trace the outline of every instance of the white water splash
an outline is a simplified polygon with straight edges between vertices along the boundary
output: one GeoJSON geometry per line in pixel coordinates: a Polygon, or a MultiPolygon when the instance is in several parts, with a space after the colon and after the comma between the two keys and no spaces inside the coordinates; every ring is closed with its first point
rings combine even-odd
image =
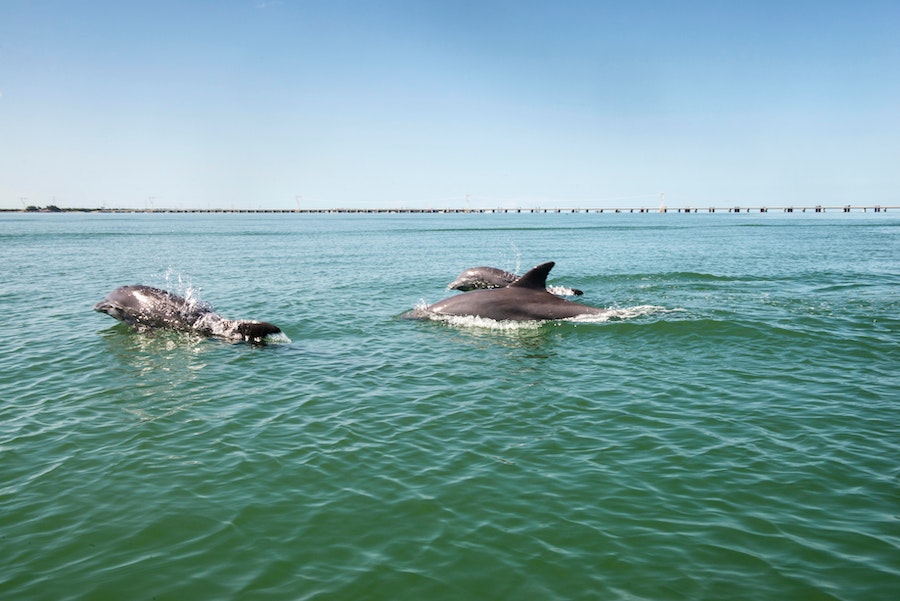
{"type": "Polygon", "coordinates": [[[406,317],[435,321],[458,327],[508,332],[524,330],[537,330],[544,321],[528,321],[498,320],[476,316],[466,315],[451,315],[434,313],[428,309],[429,305],[423,298],[415,305],[413,309],[405,314],[406,317]]]}
{"type": "Polygon", "coordinates": [[[609,309],[599,314],[587,314],[560,320],[497,320],[483,317],[463,315],[447,315],[434,313],[428,310],[428,306],[424,301],[420,301],[411,312],[415,316],[445,323],[451,326],[499,331],[508,331],[535,330],[540,328],[543,324],[558,321],[581,323],[604,323],[612,321],[628,320],[650,315],[682,311],[682,309],[669,309],[665,307],[652,305],[642,305],[631,307],[609,309]]]}
{"type": "Polygon", "coordinates": [[[440,321],[458,327],[508,332],[528,330],[536,330],[540,328],[542,321],[526,321],[498,320],[476,316],[456,315],[442,315],[431,313],[428,317],[435,321],[440,321]]]}
{"type": "Polygon", "coordinates": [[[578,296],[573,289],[564,286],[548,285],[546,289],[549,292],[557,296],[578,296]]]}
{"type": "Polygon", "coordinates": [[[273,334],[269,334],[265,339],[266,344],[274,345],[285,344],[291,344],[292,341],[283,331],[278,333],[273,334]]]}
{"type": "Polygon", "coordinates": [[[202,309],[212,310],[212,306],[201,299],[200,296],[201,288],[194,286],[190,277],[178,272],[171,267],[166,270],[164,277],[165,283],[163,287],[165,290],[183,297],[190,306],[202,309]]]}
{"type": "Polygon", "coordinates": [[[662,306],[648,305],[641,305],[637,306],[621,308],[609,309],[603,313],[594,315],[589,314],[577,316],[564,321],[582,323],[602,323],[613,321],[627,320],[650,315],[675,311],[680,311],[680,309],[668,309],[662,306]]]}
{"type": "Polygon", "coordinates": [[[176,271],[169,266],[164,275],[165,285],[165,289],[183,296],[189,299],[195,292],[199,292],[199,289],[195,289],[192,284],[189,277],[185,277],[182,273],[176,271]]]}
{"type": "Polygon", "coordinates": [[[508,269],[511,273],[520,274],[521,268],[522,253],[516,244],[510,239],[510,245],[515,261],[513,269],[508,269]]]}

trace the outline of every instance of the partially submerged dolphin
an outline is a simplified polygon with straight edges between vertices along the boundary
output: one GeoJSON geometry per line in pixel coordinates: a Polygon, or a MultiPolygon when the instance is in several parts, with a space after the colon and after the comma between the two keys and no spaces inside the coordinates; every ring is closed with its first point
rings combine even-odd
{"type": "Polygon", "coordinates": [[[95,311],[105,313],[116,319],[137,327],[154,328],[162,328],[193,333],[203,336],[262,344],[268,335],[281,333],[281,329],[270,323],[252,320],[228,320],[219,315],[206,303],[190,301],[184,298],[161,289],[140,285],[129,285],[116,288],[93,307],[95,311]]]}
{"type": "Polygon", "coordinates": [[[597,315],[607,313],[609,310],[584,305],[559,298],[546,290],[546,279],[555,262],[548,262],[537,266],[505,287],[499,288],[476,290],[448,298],[422,309],[413,310],[403,315],[404,318],[428,318],[434,316],[474,316],[498,320],[513,320],[517,321],[566,319],[583,315],[597,315]]]}
{"type": "MultiPolygon", "coordinates": [[[[454,281],[448,284],[447,288],[463,291],[469,291],[481,289],[489,289],[506,287],[520,277],[507,271],[492,267],[481,266],[467,269],[460,273],[454,281]]],[[[565,296],[582,295],[583,291],[566,287],[552,286],[549,290],[554,294],[565,296]]]]}
{"type": "Polygon", "coordinates": [[[467,269],[461,272],[454,281],[448,284],[447,288],[463,291],[470,291],[478,289],[488,289],[505,287],[517,279],[517,275],[497,268],[481,266],[467,269]]]}

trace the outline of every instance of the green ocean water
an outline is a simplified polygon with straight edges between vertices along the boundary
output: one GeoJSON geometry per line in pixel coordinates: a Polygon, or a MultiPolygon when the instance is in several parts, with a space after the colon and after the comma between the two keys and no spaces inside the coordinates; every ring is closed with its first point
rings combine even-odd
{"type": "Polygon", "coordinates": [[[193,215],[25,214],[0,214],[0,586],[1,599],[517,599],[568,600],[787,599],[894,600],[900,587],[900,217],[888,214],[193,215]],[[444,288],[462,269],[483,264],[520,272],[548,260],[557,261],[550,282],[585,290],[578,302],[617,309],[616,318],[594,323],[495,324],[410,321],[397,316],[423,302],[433,303],[453,293],[444,288]],[[263,319],[279,325],[290,340],[260,348],[167,332],[139,333],[90,308],[113,288],[138,282],[201,298],[226,317],[263,319]]]}

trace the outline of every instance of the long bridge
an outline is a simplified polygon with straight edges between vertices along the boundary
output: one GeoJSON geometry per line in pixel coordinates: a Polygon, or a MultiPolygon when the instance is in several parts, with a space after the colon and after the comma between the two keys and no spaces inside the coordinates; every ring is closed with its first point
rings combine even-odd
{"type": "Polygon", "coordinates": [[[531,207],[527,208],[411,208],[359,208],[347,207],[325,208],[174,208],[108,208],[82,209],[52,207],[7,210],[17,212],[88,212],[111,213],[160,213],[251,214],[255,213],[300,214],[502,214],[525,213],[637,213],[641,214],[658,213],[764,213],[773,212],[796,213],[841,213],[868,212],[879,213],[900,210],[900,205],[848,205],[784,206],[751,206],[665,207],[651,208],[643,207],[611,208],[607,207],[585,208],[566,207],[548,208],[531,207]]]}
{"type": "Polygon", "coordinates": [[[357,208],[347,207],[325,208],[215,208],[201,209],[197,208],[97,209],[92,211],[101,212],[130,213],[239,213],[350,214],[501,214],[524,213],[661,213],[762,213],[774,212],[795,213],[833,213],[870,212],[879,213],[891,210],[900,210],[900,206],[866,205],[849,205],[831,206],[818,205],[814,206],[764,206],[696,207],[648,208],[644,207],[616,208],[479,208],[357,208]]]}

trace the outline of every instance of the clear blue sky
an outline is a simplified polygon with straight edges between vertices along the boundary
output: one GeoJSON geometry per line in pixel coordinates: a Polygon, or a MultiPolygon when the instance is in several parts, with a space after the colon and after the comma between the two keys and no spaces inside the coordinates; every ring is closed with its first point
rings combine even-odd
{"type": "Polygon", "coordinates": [[[463,206],[469,193],[472,206],[655,206],[662,191],[669,207],[750,205],[893,204],[900,202],[900,1],[882,1],[490,1],[201,0],[141,2],[0,0],[0,208],[20,208],[22,203],[68,207],[294,208],[296,197],[307,207],[463,206]]]}

